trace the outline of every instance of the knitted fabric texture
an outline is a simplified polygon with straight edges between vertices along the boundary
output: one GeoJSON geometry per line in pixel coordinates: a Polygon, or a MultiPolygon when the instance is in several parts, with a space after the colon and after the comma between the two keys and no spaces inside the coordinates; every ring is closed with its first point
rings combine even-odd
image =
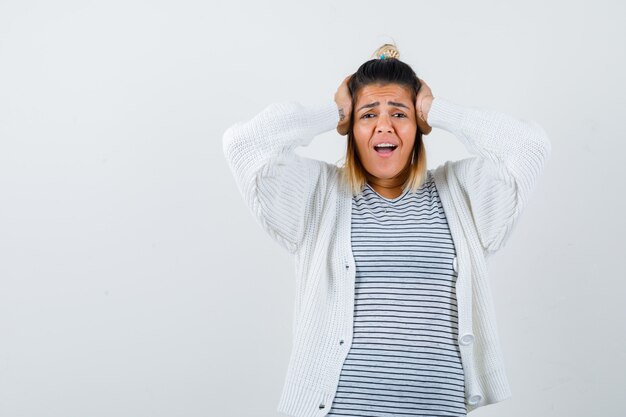
{"type": "MultiPolygon", "coordinates": [[[[235,124],[226,130],[223,136],[223,150],[241,195],[261,227],[280,245],[295,256],[296,294],[293,323],[293,345],[278,410],[294,417],[320,417],[327,414],[334,399],[342,366],[352,342],[355,277],[355,265],[350,239],[352,196],[348,186],[341,181],[340,168],[335,165],[298,155],[293,150],[299,146],[307,146],[316,135],[335,129],[339,120],[336,103],[330,99],[319,105],[305,106],[295,102],[274,103],[249,121],[235,124]]],[[[494,307],[488,279],[487,258],[503,247],[508,240],[550,155],[551,147],[545,131],[536,123],[520,120],[499,112],[462,106],[437,96],[433,101],[428,117],[430,126],[452,132],[473,156],[464,159],[446,162],[433,170],[433,176],[447,219],[457,253],[458,273],[455,287],[458,307],[458,339],[465,379],[465,397],[468,413],[479,407],[504,400],[511,395],[498,336],[494,307]]]]}

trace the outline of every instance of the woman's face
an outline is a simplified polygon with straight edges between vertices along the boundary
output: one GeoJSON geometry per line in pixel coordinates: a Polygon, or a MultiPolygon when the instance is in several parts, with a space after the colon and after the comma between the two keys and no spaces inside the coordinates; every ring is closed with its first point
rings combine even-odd
{"type": "Polygon", "coordinates": [[[410,163],[417,130],[417,123],[415,105],[407,88],[396,84],[369,85],[361,89],[357,97],[357,102],[354,109],[353,135],[360,160],[365,169],[374,180],[397,180],[402,184],[408,174],[407,168],[410,163]],[[392,144],[392,147],[378,147],[382,144],[392,144]]]}

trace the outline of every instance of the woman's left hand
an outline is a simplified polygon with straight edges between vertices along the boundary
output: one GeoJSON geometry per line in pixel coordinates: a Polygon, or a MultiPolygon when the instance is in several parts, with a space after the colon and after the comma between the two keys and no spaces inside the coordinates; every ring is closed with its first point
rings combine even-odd
{"type": "Polygon", "coordinates": [[[428,118],[428,114],[430,110],[434,97],[430,88],[422,79],[419,79],[421,84],[420,88],[417,95],[415,104],[417,119],[418,128],[419,128],[423,135],[428,135],[432,131],[432,127],[427,122],[428,118]]]}

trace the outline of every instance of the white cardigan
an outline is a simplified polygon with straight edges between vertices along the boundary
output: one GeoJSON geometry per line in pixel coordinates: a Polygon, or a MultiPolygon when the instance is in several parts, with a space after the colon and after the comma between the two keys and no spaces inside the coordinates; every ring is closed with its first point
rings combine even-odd
{"type": "MultiPolygon", "coordinates": [[[[355,264],[351,248],[351,221],[352,195],[347,185],[341,181],[340,168],[333,164],[297,155],[293,150],[299,146],[307,146],[316,135],[336,128],[339,117],[334,99],[321,105],[305,106],[295,102],[273,104],[246,123],[237,123],[226,130],[223,137],[223,149],[237,185],[246,203],[264,230],[283,247],[295,256],[296,272],[296,291],[292,351],[278,411],[297,417],[320,417],[327,414],[333,401],[343,363],[352,344],[355,264]]],[[[487,257],[502,247],[508,239],[551,152],[551,145],[544,130],[535,123],[516,119],[498,112],[462,106],[438,97],[433,100],[428,117],[428,125],[449,131],[465,144],[472,157],[443,164],[431,171],[445,212],[457,254],[458,341],[465,377],[466,406],[468,411],[506,399],[511,395],[499,342],[486,262],[487,257]]]]}

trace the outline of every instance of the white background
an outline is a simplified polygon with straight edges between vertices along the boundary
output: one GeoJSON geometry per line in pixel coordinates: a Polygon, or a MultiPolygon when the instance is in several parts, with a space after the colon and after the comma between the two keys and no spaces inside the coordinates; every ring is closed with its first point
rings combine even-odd
{"type": "MultiPolygon", "coordinates": [[[[396,41],[403,58],[431,87],[434,94],[464,105],[491,108],[542,124],[553,144],[551,159],[509,243],[491,262],[490,275],[512,398],[471,413],[477,416],[625,416],[623,396],[626,385],[625,193],[626,7],[619,1],[418,2],[414,1],[219,2],[193,1],[0,1],[0,417],[46,417],[275,416],[290,351],[295,267],[291,256],[264,234],[242,201],[222,153],[222,132],[234,122],[248,120],[270,103],[286,100],[315,103],[331,99],[342,78],[355,71],[383,42],[396,41]]],[[[437,128],[426,139],[430,167],[469,155],[457,138],[437,128]]],[[[346,139],[330,131],[297,152],[331,162],[341,160],[346,139]]]]}

